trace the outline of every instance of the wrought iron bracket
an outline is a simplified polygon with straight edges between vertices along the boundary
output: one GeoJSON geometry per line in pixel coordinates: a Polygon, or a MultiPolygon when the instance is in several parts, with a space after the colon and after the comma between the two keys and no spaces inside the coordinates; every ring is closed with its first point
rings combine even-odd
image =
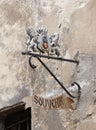
{"type": "Polygon", "coordinates": [[[65,58],[57,57],[49,56],[36,54],[29,52],[22,52],[22,55],[30,55],[34,57],[37,57],[50,59],[57,60],[64,61],[77,64],[78,65],[79,64],[79,60],[66,59],[65,58]]]}
{"type": "Polygon", "coordinates": [[[31,63],[32,57],[38,58],[37,59],[45,68],[56,81],[61,87],[71,98],[75,98],[79,99],[81,95],[81,89],[80,85],[76,82],[74,82],[70,85],[72,86],[76,85],[78,88],[78,95],[76,96],[72,95],[66,88],[59,80],[53,73],[45,64],[40,58],[46,58],[51,59],[64,61],[74,63],[79,64],[79,61],[67,59],[55,57],[52,57],[44,55],[35,54],[30,52],[26,53],[27,52],[22,52],[23,55],[31,55],[29,58],[29,64],[32,69],[35,69],[37,67],[35,65],[31,63]]]}

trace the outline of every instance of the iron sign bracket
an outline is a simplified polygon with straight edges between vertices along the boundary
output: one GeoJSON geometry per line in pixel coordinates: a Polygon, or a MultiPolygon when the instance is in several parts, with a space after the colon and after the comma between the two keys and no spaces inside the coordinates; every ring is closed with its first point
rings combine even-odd
{"type": "Polygon", "coordinates": [[[60,57],[56,57],[43,55],[36,54],[29,52],[22,52],[22,55],[30,55],[29,60],[29,64],[32,69],[35,69],[36,67],[33,63],[32,65],[31,59],[32,61],[32,57],[35,57],[45,68],[56,81],[61,87],[71,98],[75,98],[80,99],[81,93],[81,89],[80,85],[76,82],[74,82],[70,85],[72,86],[76,85],[78,88],[78,95],[76,96],[72,95],[60,81],[53,73],[48,67],[49,66],[44,65],[46,64],[40,59],[43,58],[51,59],[55,60],[64,61],[77,64],[78,66],[79,62],[78,60],[65,59],[60,57]]]}

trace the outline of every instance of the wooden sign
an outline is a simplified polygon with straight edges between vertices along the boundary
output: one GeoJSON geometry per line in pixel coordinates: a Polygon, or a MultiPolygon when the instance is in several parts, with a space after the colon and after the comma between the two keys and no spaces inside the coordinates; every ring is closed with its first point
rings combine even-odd
{"type": "Polygon", "coordinates": [[[73,109],[72,103],[74,103],[74,102],[71,98],[67,97],[64,97],[63,95],[56,97],[46,98],[40,97],[36,95],[34,95],[34,99],[33,100],[35,104],[43,108],[48,109],[56,109],[60,108],[65,109],[69,109],[67,108],[73,109]]]}

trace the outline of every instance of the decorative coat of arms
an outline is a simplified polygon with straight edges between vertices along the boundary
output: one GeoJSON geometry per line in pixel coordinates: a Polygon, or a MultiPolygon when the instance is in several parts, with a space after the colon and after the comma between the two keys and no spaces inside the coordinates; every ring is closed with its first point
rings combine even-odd
{"type": "Polygon", "coordinates": [[[41,25],[43,26],[41,26],[35,30],[34,28],[30,27],[28,27],[26,31],[27,35],[27,39],[26,43],[27,47],[26,52],[32,51],[35,52],[40,52],[40,54],[45,53],[47,53],[49,57],[49,55],[55,55],[60,56],[60,47],[58,43],[59,38],[59,34],[57,33],[53,33],[50,35],[49,36],[47,35],[48,31],[45,26],[41,25]]]}

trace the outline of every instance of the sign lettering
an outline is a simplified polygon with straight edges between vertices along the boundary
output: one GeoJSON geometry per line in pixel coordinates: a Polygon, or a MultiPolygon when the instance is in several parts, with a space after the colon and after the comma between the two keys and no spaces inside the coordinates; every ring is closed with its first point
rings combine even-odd
{"type": "Polygon", "coordinates": [[[63,95],[53,98],[47,98],[49,99],[41,97],[40,97],[36,95],[34,95],[34,103],[37,105],[46,109],[51,109],[64,108],[64,109],[68,108],[73,109],[72,103],[74,102],[71,98],[62,96],[63,95]]]}

